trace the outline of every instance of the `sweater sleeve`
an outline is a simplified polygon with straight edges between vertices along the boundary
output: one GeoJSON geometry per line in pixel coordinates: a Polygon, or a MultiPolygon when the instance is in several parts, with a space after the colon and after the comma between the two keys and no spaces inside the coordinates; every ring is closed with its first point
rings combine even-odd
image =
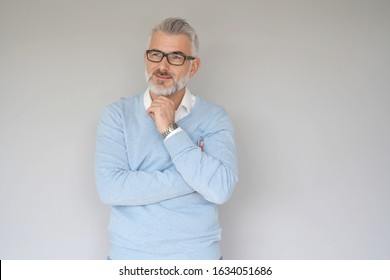
{"type": "Polygon", "coordinates": [[[194,191],[184,180],[173,164],[168,169],[161,171],[146,172],[135,170],[131,170],[128,163],[124,132],[122,126],[121,114],[116,106],[108,106],[101,116],[97,133],[95,155],[95,174],[98,193],[103,203],[111,205],[144,205],[156,203],[165,200],[193,193],[194,191]]]}
{"type": "Polygon", "coordinates": [[[238,179],[237,170],[236,151],[233,133],[233,127],[226,113],[223,111],[222,117],[213,120],[213,125],[210,125],[203,138],[204,144],[204,152],[194,143],[189,135],[184,130],[177,133],[168,139],[165,140],[165,144],[175,166],[187,183],[207,200],[216,204],[223,204],[230,198],[236,183],[238,179]]]}

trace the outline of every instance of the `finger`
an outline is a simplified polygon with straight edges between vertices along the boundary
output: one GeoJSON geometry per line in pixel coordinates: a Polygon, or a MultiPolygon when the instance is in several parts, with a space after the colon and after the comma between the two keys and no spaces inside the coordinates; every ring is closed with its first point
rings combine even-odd
{"type": "Polygon", "coordinates": [[[204,142],[202,139],[199,144],[199,146],[202,152],[203,150],[204,152],[204,142]]]}
{"type": "Polygon", "coordinates": [[[160,97],[156,97],[152,102],[152,104],[159,105],[165,105],[171,107],[175,106],[174,105],[174,102],[166,97],[162,96],[158,96],[160,97]]]}

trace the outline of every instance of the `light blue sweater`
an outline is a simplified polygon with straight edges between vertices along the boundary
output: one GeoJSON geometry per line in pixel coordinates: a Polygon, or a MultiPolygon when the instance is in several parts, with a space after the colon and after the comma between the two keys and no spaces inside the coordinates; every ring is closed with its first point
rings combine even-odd
{"type": "Polygon", "coordinates": [[[101,115],[96,141],[95,166],[98,193],[103,202],[112,206],[109,227],[111,238],[110,258],[115,259],[219,259],[221,255],[219,245],[221,230],[218,220],[218,212],[217,205],[225,202],[230,198],[237,180],[237,163],[232,124],[224,110],[198,96],[190,114],[177,122],[183,130],[164,140],[157,130],[154,122],[146,112],[143,102],[143,93],[127,99],[122,98],[117,102],[108,106],[101,115]],[[199,142],[204,139],[204,152],[199,147],[199,142]]]}

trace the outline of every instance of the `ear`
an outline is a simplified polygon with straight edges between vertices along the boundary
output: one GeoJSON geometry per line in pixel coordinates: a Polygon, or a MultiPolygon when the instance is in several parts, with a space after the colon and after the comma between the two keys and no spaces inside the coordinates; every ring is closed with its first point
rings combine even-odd
{"type": "Polygon", "coordinates": [[[192,64],[190,72],[190,77],[194,76],[200,67],[201,63],[201,62],[200,58],[197,58],[192,61],[192,64]]]}

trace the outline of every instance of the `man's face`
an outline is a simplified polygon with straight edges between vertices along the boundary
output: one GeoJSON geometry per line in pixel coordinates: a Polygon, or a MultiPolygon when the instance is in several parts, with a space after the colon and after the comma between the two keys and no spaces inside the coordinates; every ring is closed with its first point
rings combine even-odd
{"type": "MultiPolygon", "coordinates": [[[[161,62],[152,62],[147,59],[145,54],[144,56],[146,65],[145,70],[145,75],[150,88],[151,92],[157,95],[163,95],[168,96],[184,88],[188,82],[189,78],[193,76],[197,70],[199,63],[198,58],[192,61],[186,60],[183,65],[179,66],[169,64],[166,57],[163,58],[161,62]]],[[[191,42],[187,35],[181,34],[174,35],[165,33],[157,30],[152,36],[150,42],[149,49],[161,51],[165,53],[180,52],[187,56],[191,56],[191,42]]]]}

